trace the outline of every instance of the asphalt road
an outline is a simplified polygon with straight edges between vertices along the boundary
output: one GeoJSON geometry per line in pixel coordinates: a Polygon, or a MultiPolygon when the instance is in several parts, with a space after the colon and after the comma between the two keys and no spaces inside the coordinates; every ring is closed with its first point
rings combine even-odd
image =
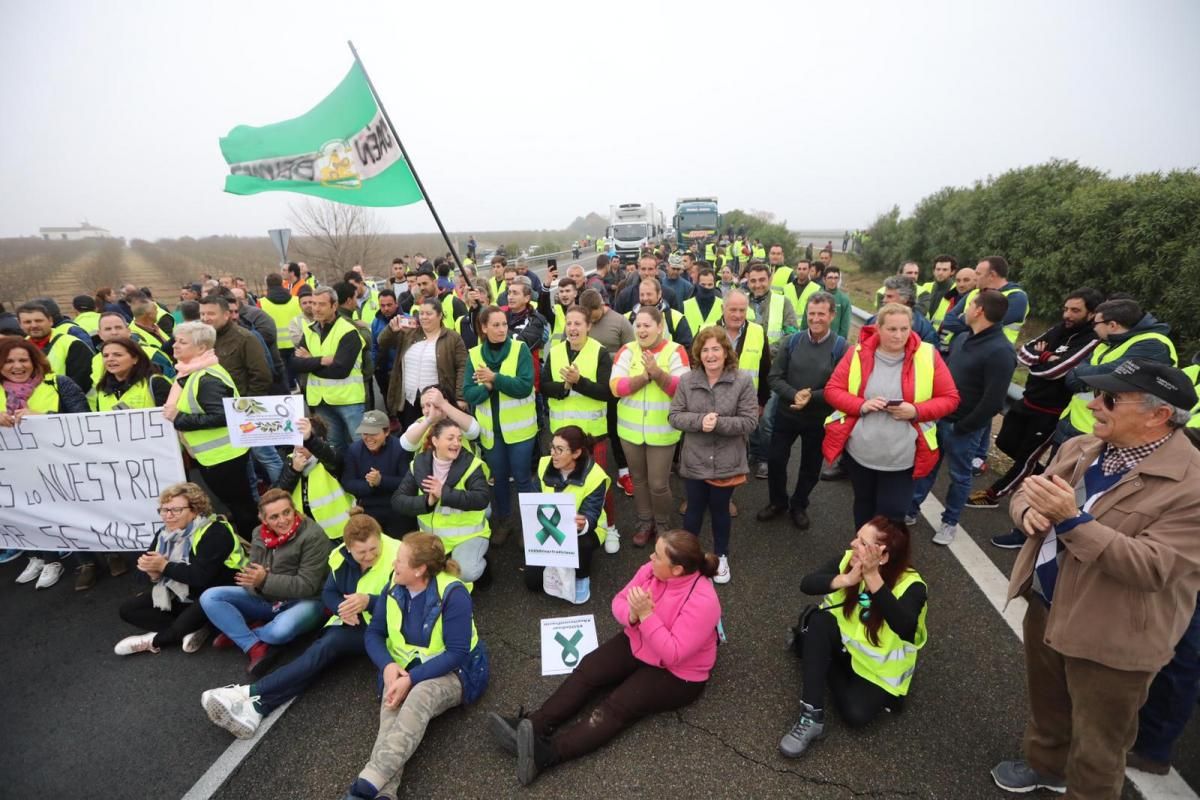
{"type": "MultiPolygon", "coordinates": [[[[799,663],[784,647],[784,633],[805,600],[797,588],[801,576],[844,548],[851,535],[849,485],[823,482],[813,495],[813,530],[797,533],[787,522],[756,523],[752,515],[765,501],[765,481],[753,481],[739,490],[731,557],[733,582],[719,589],[728,637],[704,697],[680,713],[649,718],[594,755],[550,771],[525,791],[515,779],[513,760],[492,745],[483,727],[483,713],[539,705],[561,679],[540,677],[537,639],[540,618],[594,612],[602,640],[619,629],[608,610],[611,597],[648,555],[627,542],[618,555],[597,554],[591,601],[580,608],[526,591],[519,579],[516,539],[498,552],[495,583],[477,596],[476,620],[492,654],[492,684],[472,708],[452,710],[434,722],[404,776],[402,795],[413,798],[556,797],[584,794],[778,798],[920,797],[988,798],[1006,796],[993,786],[987,772],[996,761],[1018,754],[1026,708],[1020,643],[950,553],[929,543],[930,527],[920,522],[914,561],[930,585],[929,643],[923,651],[906,711],[858,731],[847,730],[833,713],[828,737],[798,762],[777,755],[776,742],[793,721],[798,701],[799,663]]],[[[245,680],[242,655],[208,648],[193,656],[174,650],[119,659],[111,647],[131,630],[115,615],[118,602],[136,589],[134,576],[103,580],[89,593],[75,594],[69,576],[49,591],[13,584],[24,560],[0,567],[1,632],[6,689],[0,696],[3,735],[0,747],[0,797],[181,797],[234,739],[209,723],[198,702],[202,689],[245,680]]],[[[378,721],[373,669],[365,659],[337,667],[290,707],[216,796],[220,798],[339,798],[368,756],[378,721]]],[[[1007,524],[1001,511],[970,511],[963,521],[1003,572],[1011,566],[1012,554],[987,547],[986,538],[1007,524]]],[[[1175,763],[1193,787],[1200,787],[1200,723],[1194,719],[1179,746],[1175,763]]],[[[631,501],[618,500],[620,528],[631,532],[631,501]]],[[[1124,797],[1139,796],[1127,783],[1124,797]]]]}

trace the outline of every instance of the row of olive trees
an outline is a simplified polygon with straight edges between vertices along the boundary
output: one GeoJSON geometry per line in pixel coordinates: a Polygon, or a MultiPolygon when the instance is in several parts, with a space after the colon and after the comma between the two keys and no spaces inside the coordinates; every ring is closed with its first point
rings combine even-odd
{"type": "Polygon", "coordinates": [[[868,231],[861,256],[865,269],[892,272],[906,259],[915,259],[927,269],[936,255],[948,252],[967,264],[992,253],[1004,256],[1013,267],[1012,278],[1027,287],[1036,316],[1054,320],[1063,295],[1077,288],[1090,285],[1105,292],[1128,292],[1152,312],[1172,325],[1175,340],[1189,352],[1200,344],[1200,316],[1194,312],[1200,287],[1200,173],[1191,170],[1113,177],[1070,161],[1056,161],[1011,171],[970,187],[947,187],[923,199],[910,216],[902,218],[897,207],[878,218],[868,231]]]}

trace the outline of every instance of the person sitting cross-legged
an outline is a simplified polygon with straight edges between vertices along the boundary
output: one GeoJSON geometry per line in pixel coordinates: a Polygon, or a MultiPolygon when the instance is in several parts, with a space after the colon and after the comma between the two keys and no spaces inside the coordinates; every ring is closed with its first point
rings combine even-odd
{"type": "Polygon", "coordinates": [[[355,513],[343,527],[344,542],[329,555],[330,572],[322,593],[323,605],[335,612],[326,622],[323,634],[300,657],[249,685],[233,685],[202,692],[201,703],[210,720],[239,738],[252,738],[264,717],[293,698],[299,696],[326,667],[345,657],[365,655],[364,632],[371,619],[371,609],[390,577],[399,541],[383,534],[377,521],[363,513],[355,513]]]}

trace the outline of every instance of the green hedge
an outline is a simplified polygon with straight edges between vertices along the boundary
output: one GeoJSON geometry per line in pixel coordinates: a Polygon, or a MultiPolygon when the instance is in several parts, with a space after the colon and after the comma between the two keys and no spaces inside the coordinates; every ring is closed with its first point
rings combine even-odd
{"type": "Polygon", "coordinates": [[[916,259],[927,273],[936,254],[953,253],[964,266],[992,253],[1004,256],[1013,268],[1012,278],[1027,287],[1035,316],[1054,321],[1063,296],[1076,288],[1089,285],[1107,293],[1126,292],[1161,319],[1168,322],[1185,361],[1200,344],[1200,313],[1195,312],[1200,289],[1200,175],[1194,170],[1144,174],[1115,178],[1072,161],[1056,161],[1011,171],[968,187],[947,187],[921,200],[910,217],[901,218],[898,207],[877,218],[863,244],[862,263],[867,270],[893,273],[903,260],[916,259]]]}

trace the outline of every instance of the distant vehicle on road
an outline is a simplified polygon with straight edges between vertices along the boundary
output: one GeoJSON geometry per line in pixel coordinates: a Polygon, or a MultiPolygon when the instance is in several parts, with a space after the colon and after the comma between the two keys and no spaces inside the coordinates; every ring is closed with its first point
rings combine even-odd
{"type": "Polygon", "coordinates": [[[699,244],[703,253],[703,246],[715,237],[720,229],[722,219],[718,209],[718,198],[714,196],[706,197],[687,197],[677,199],[673,221],[677,244],[681,249],[685,249],[692,243],[699,244]]]}

